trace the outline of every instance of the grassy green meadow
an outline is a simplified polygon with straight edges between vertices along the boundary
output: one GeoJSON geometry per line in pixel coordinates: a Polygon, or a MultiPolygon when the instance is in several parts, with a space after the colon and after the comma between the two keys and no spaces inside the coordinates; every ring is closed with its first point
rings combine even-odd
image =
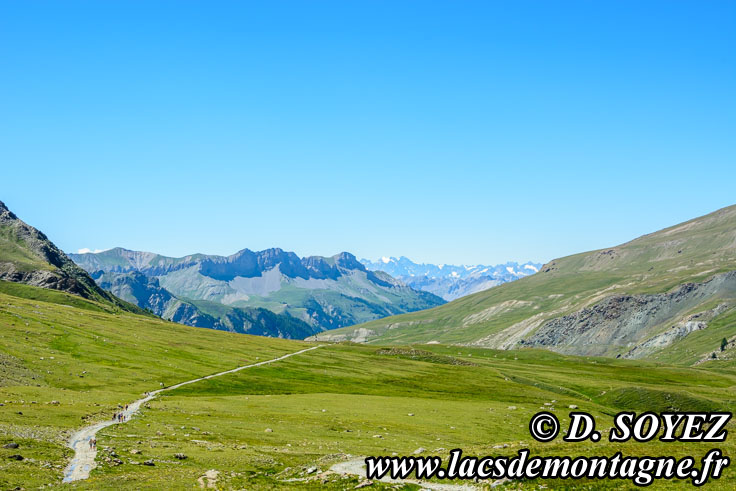
{"type": "MultiPolygon", "coordinates": [[[[620,450],[626,455],[703,455],[712,444],[632,444],[535,442],[527,431],[530,417],[541,408],[554,411],[564,423],[571,404],[594,414],[604,431],[619,410],[732,410],[736,404],[736,364],[722,360],[692,368],[649,362],[566,356],[540,350],[505,351],[437,345],[383,349],[372,345],[332,344],[279,362],[184,386],[153,399],[133,421],[102,430],[98,435],[98,465],[87,480],[66,486],[89,489],[185,489],[207,484],[206,471],[219,471],[215,485],[224,489],[317,488],[348,489],[362,481],[359,477],[325,473],[333,463],[360,456],[421,453],[442,455],[459,446],[466,454],[485,455],[511,454],[527,446],[534,454],[611,455],[620,450]],[[183,461],[173,457],[177,452],[188,456],[183,461]],[[150,458],[154,466],[140,465],[150,458]]],[[[86,301],[84,305],[65,305],[66,294],[25,287],[0,292],[0,357],[2,372],[0,395],[0,443],[19,442],[20,449],[0,449],[0,489],[59,484],[72,451],[64,445],[72,429],[109,418],[119,405],[134,401],[146,390],[290,353],[311,344],[198,329],[131,314],[105,312],[106,306],[86,301]],[[8,460],[11,454],[22,454],[24,461],[8,460]]],[[[631,482],[535,482],[508,483],[510,487],[537,488],[540,484],[582,488],[632,488],[631,482]]],[[[736,484],[734,472],[729,468],[722,479],[707,485],[713,489],[732,489],[736,484]]],[[[722,446],[726,455],[733,455],[734,445],[729,440],[722,446]]],[[[684,483],[662,482],[656,488],[681,487],[684,483]]]]}

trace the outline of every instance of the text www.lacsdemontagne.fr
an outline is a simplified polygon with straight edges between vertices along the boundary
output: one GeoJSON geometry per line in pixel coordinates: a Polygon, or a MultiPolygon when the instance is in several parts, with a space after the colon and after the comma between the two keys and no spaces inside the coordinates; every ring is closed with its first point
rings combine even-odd
{"type": "Polygon", "coordinates": [[[689,456],[678,459],[672,456],[652,457],[623,456],[620,452],[610,457],[574,457],[560,456],[530,457],[528,449],[519,450],[516,456],[508,456],[464,457],[460,449],[455,449],[450,452],[449,462],[444,467],[442,458],[437,456],[419,457],[408,456],[390,457],[366,457],[366,478],[379,479],[389,476],[393,479],[407,479],[415,476],[419,479],[457,479],[461,480],[514,479],[596,479],[629,480],[637,486],[647,486],[659,479],[690,479],[693,485],[702,486],[709,478],[718,479],[730,460],[717,449],[713,449],[700,459],[700,467],[696,468],[696,459],[689,456]]]}

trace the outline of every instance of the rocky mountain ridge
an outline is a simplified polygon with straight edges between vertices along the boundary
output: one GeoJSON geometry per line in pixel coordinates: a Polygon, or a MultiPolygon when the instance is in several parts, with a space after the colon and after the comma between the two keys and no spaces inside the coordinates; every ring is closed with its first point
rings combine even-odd
{"type": "MultiPolygon", "coordinates": [[[[309,326],[310,332],[301,325],[300,330],[305,336],[323,330],[337,328],[387,316],[432,307],[443,303],[442,299],[426,292],[415,290],[381,271],[369,271],[351,253],[343,252],[330,257],[313,256],[301,258],[294,253],[275,248],[258,251],[244,249],[230,256],[197,254],[176,258],[145,252],[115,248],[104,252],[69,255],[82,267],[88,271],[106,288],[155,311],[158,305],[172,301],[161,290],[178,300],[192,305],[221,321],[224,310],[235,308],[244,309],[263,308],[279,315],[287,315],[309,326]],[[156,281],[152,283],[139,277],[122,277],[135,273],[156,281]],[[133,282],[139,291],[146,291],[143,297],[134,295],[133,282]]],[[[168,313],[169,307],[162,307],[168,313]]]]}

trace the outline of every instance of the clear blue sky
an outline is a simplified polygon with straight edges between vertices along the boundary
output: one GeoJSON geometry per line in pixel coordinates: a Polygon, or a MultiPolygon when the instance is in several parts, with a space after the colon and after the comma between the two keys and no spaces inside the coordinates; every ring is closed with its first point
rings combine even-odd
{"type": "Polygon", "coordinates": [[[97,2],[0,2],[0,200],[67,251],[118,246],[179,256],[194,252],[229,254],[243,248],[281,247],[302,254],[330,255],[346,249],[361,257],[404,255],[423,262],[489,263],[550,258],[612,245],[736,202],[736,1],[435,2],[416,1],[170,2],[128,0],[97,2]]]}

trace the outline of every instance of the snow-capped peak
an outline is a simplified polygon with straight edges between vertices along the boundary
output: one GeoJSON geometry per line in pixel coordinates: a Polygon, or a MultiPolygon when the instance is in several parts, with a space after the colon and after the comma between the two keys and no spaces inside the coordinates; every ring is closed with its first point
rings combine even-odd
{"type": "Polygon", "coordinates": [[[405,256],[389,257],[384,256],[375,261],[361,260],[368,270],[385,272],[405,283],[412,288],[427,291],[440,296],[449,301],[464,295],[484,290],[503,283],[525,277],[537,272],[542,264],[530,263],[521,264],[512,261],[495,265],[474,265],[464,264],[458,265],[448,264],[416,263],[405,256]]]}

